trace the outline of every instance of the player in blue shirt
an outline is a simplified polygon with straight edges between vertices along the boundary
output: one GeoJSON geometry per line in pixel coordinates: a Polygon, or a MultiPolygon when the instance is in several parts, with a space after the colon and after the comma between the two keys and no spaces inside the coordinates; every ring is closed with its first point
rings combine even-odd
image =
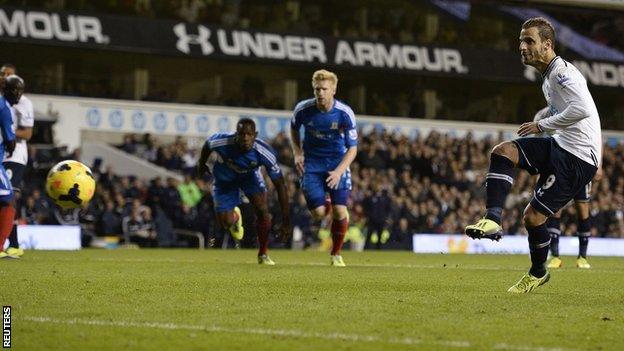
{"type": "Polygon", "coordinates": [[[12,128],[13,121],[11,107],[18,103],[24,90],[24,83],[22,79],[15,75],[11,75],[5,78],[0,99],[0,251],[0,258],[14,258],[4,251],[4,244],[11,232],[16,213],[14,205],[14,200],[12,186],[5,169],[1,164],[4,158],[5,152],[8,156],[12,155],[16,145],[16,138],[12,128]]]}
{"type": "Polygon", "coordinates": [[[267,203],[267,189],[259,167],[264,166],[277,191],[282,213],[282,224],[280,230],[280,237],[284,241],[291,235],[290,214],[287,187],[273,150],[267,143],[257,138],[256,126],[254,121],[243,117],[237,124],[236,133],[222,134],[216,134],[207,139],[202,149],[197,169],[199,175],[210,173],[207,162],[211,153],[216,153],[217,159],[212,170],[212,175],[214,179],[213,190],[215,209],[218,221],[223,228],[228,229],[234,239],[239,241],[243,237],[244,231],[240,209],[236,206],[240,205],[241,190],[249,198],[255,210],[259,249],[258,256],[258,263],[272,265],[276,264],[267,256],[271,219],[267,203]]]}
{"type": "Polygon", "coordinates": [[[291,122],[291,134],[296,170],[302,178],[301,185],[309,208],[316,221],[326,216],[325,196],[327,192],[331,198],[333,219],[331,229],[333,244],[331,255],[331,265],[341,267],[346,266],[340,254],[340,252],[349,223],[347,204],[352,187],[349,167],[357,155],[357,133],[354,113],[348,105],[333,98],[336,92],[338,79],[335,74],[326,70],[317,70],[312,77],[312,85],[315,97],[300,102],[296,105],[291,122]],[[303,125],[304,131],[303,148],[301,143],[300,130],[303,125]]]}

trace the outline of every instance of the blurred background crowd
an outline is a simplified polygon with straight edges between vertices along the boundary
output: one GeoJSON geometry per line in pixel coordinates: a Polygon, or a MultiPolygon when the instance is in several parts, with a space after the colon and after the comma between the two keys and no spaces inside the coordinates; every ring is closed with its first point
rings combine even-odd
{"type": "MultiPolygon", "coordinates": [[[[276,1],[250,0],[113,1],[49,0],[0,0],[0,5],[57,11],[76,11],[80,13],[138,17],[146,19],[180,21],[217,26],[221,28],[250,30],[345,39],[474,50],[488,56],[516,51],[518,29],[523,20],[509,13],[505,6],[526,6],[528,10],[537,9],[568,28],[557,42],[557,53],[570,60],[579,57],[579,53],[570,51],[569,46],[578,45],[578,41],[570,41],[572,30],[593,45],[604,45],[613,50],[624,49],[624,20],[615,13],[601,9],[568,7],[518,1],[409,1],[405,0],[379,1],[280,0],[276,1]]],[[[184,61],[153,55],[148,62],[139,55],[109,53],[102,55],[76,49],[65,56],[39,49],[38,54],[48,57],[50,62],[40,63],[24,59],[22,65],[32,93],[216,105],[290,110],[292,102],[305,98],[309,93],[309,77],[296,70],[280,71],[284,68],[268,64],[259,70],[249,65],[232,62],[216,66],[205,60],[184,61]],[[153,72],[150,76],[147,90],[139,92],[130,88],[134,70],[136,65],[153,72]],[[291,101],[282,94],[281,79],[296,80],[299,87],[291,101]],[[186,74],[184,66],[211,73],[203,74],[186,74]],[[55,78],[63,74],[62,83],[55,78]]],[[[343,96],[358,113],[371,115],[514,123],[524,121],[531,112],[541,109],[539,91],[515,84],[502,85],[485,77],[479,80],[464,80],[415,74],[406,75],[396,74],[390,82],[386,73],[370,71],[351,74],[340,86],[343,96]]],[[[611,129],[624,128],[624,110],[615,91],[607,89],[597,91],[601,113],[607,117],[604,127],[611,129]]],[[[346,73],[338,70],[339,77],[346,73]]]]}
{"type": "MultiPolygon", "coordinates": [[[[413,233],[462,233],[464,227],[482,216],[485,205],[484,177],[489,163],[487,156],[494,145],[502,140],[495,138],[476,140],[470,132],[461,138],[434,132],[410,140],[401,134],[391,134],[384,131],[361,136],[357,157],[351,168],[354,185],[350,204],[352,224],[361,241],[371,248],[391,247],[409,248],[413,233]]],[[[198,151],[188,147],[184,139],[179,137],[174,143],[162,143],[152,135],[138,136],[127,134],[119,149],[185,175],[183,181],[172,178],[143,179],[116,175],[113,167],[93,169],[97,180],[97,193],[87,209],[73,214],[91,236],[114,236],[148,246],[197,245],[184,238],[177,238],[174,229],[182,229],[201,232],[208,246],[223,246],[224,234],[215,222],[211,190],[211,179],[194,175],[198,151]]],[[[592,184],[591,218],[593,226],[592,235],[598,237],[624,237],[624,162],[624,145],[604,145],[604,178],[592,184]]],[[[281,132],[271,141],[287,178],[292,201],[292,221],[302,233],[302,239],[308,246],[320,240],[319,233],[323,229],[310,218],[297,176],[292,170],[293,159],[288,137],[281,132]]],[[[62,214],[42,194],[46,160],[32,151],[31,171],[40,177],[30,177],[23,192],[22,221],[33,224],[58,223],[62,214]]],[[[522,222],[522,211],[531,198],[535,180],[525,172],[519,172],[507,202],[503,226],[508,235],[526,235],[522,222]]],[[[573,206],[563,211],[562,234],[576,235],[576,215],[573,206]]],[[[243,214],[249,229],[247,239],[241,245],[254,246],[253,213],[249,204],[243,204],[243,214]]],[[[280,222],[279,205],[275,196],[268,196],[275,225],[280,222]]],[[[270,194],[274,194],[271,182],[267,179],[270,194]]]]}
{"type": "MultiPolygon", "coordinates": [[[[197,24],[232,30],[246,30],[297,36],[317,36],[328,40],[369,41],[378,44],[414,45],[420,48],[454,48],[465,58],[475,54],[493,64],[502,56],[514,62],[520,25],[524,20],[517,11],[548,16],[560,29],[555,51],[570,61],[585,59],[590,90],[597,104],[603,129],[624,131],[624,106],[621,102],[624,75],[604,73],[611,69],[623,73],[623,61],[590,57],[596,52],[607,51],[624,56],[624,16],[619,12],[596,7],[597,1],[586,1],[583,6],[557,6],[547,1],[343,0],[274,0],[133,0],[0,0],[0,14],[13,21],[0,36],[5,61],[14,63],[25,80],[27,94],[116,99],[100,101],[117,106],[119,101],[151,101],[141,106],[151,112],[152,102],[189,104],[214,111],[226,106],[253,108],[251,116],[274,113],[259,109],[292,110],[296,101],[311,97],[310,73],[319,68],[317,62],[304,63],[237,57],[223,58],[182,54],[173,41],[167,54],[114,45],[88,46],[92,44],[29,37],[9,14],[16,9],[51,13],[129,19],[169,30],[177,22],[186,22],[189,30],[197,24]]],[[[44,178],[50,166],[63,159],[80,159],[79,149],[71,153],[56,145],[51,130],[59,114],[49,106],[35,106],[37,113],[29,161],[29,171],[21,201],[22,220],[27,223],[83,223],[85,238],[111,236],[149,246],[197,245],[194,238],[177,234],[182,230],[201,233],[207,246],[232,245],[215,224],[210,179],[194,175],[199,147],[181,132],[171,143],[170,135],[126,134],[117,148],[166,169],[178,172],[182,177],[145,179],[119,175],[114,168],[92,165],[98,181],[97,194],[87,210],[63,212],[53,207],[43,193],[44,178]]],[[[503,136],[478,139],[471,133],[460,136],[433,132],[410,139],[400,134],[379,131],[361,134],[357,158],[351,169],[353,177],[351,242],[366,242],[367,247],[408,247],[412,233],[461,233],[465,225],[481,216],[484,205],[484,182],[489,152],[503,136]]],[[[337,98],[349,104],[357,114],[388,120],[397,117],[516,124],[532,120],[534,113],[546,105],[539,84],[520,71],[520,76],[490,76],[486,66],[484,74],[465,75],[425,70],[396,70],[344,65],[328,67],[339,75],[337,98]]],[[[604,146],[604,178],[593,183],[591,209],[594,236],[624,237],[624,145],[610,142],[604,146]]],[[[284,169],[291,191],[293,222],[306,246],[326,236],[325,222],[318,225],[310,219],[297,177],[291,169],[293,162],[288,138],[282,133],[270,140],[284,169]]],[[[511,235],[525,235],[521,221],[523,208],[531,197],[535,179],[520,171],[508,200],[503,228],[511,235]]],[[[249,234],[242,245],[254,246],[253,213],[246,204],[242,207],[249,234]]],[[[567,236],[576,233],[574,208],[563,212],[563,231],[567,236]]],[[[276,224],[280,221],[275,197],[269,196],[276,224]]],[[[117,142],[122,132],[119,128],[113,138],[103,132],[96,137],[117,142]]],[[[94,140],[99,131],[89,130],[94,140]]]]}

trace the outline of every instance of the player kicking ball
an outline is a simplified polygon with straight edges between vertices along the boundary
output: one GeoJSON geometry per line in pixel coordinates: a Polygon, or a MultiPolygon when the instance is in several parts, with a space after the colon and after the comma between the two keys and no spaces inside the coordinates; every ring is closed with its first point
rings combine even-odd
{"type": "Polygon", "coordinates": [[[204,144],[197,166],[197,175],[212,174],[214,179],[213,192],[217,220],[222,227],[228,230],[235,240],[241,240],[244,235],[241,212],[238,207],[241,197],[241,191],[248,197],[255,210],[257,235],[259,248],[258,255],[258,264],[275,265],[268,255],[269,234],[271,227],[271,218],[268,207],[266,185],[259,167],[264,166],[277,191],[282,214],[282,224],[280,230],[280,239],[285,242],[291,234],[290,211],[286,184],[272,148],[265,142],[257,138],[256,126],[254,121],[244,117],[237,124],[235,133],[211,135],[204,144]],[[211,173],[207,164],[209,157],[213,152],[218,156],[211,173]]]}
{"type": "Polygon", "coordinates": [[[349,168],[357,154],[357,135],[354,111],[347,105],[334,98],[339,80],[335,74],[326,70],[317,70],[312,77],[312,85],[314,92],[314,98],[301,101],[296,105],[291,122],[291,138],[296,169],[301,178],[301,185],[308,207],[316,221],[321,221],[328,213],[331,207],[332,221],[331,227],[332,245],[330,265],[343,268],[345,264],[340,252],[349,223],[347,204],[352,187],[351,176],[349,168]],[[302,126],[304,130],[303,147],[301,141],[300,132],[302,126]],[[326,204],[326,194],[330,195],[331,205],[326,204]]]}
{"type": "Polygon", "coordinates": [[[540,17],[527,20],[521,27],[519,48],[523,63],[535,67],[543,76],[542,89],[550,111],[549,116],[538,121],[526,122],[519,127],[518,134],[521,138],[496,145],[491,153],[489,170],[486,179],[486,213],[484,218],[465,228],[465,234],[474,239],[488,238],[499,241],[503,230],[500,226],[503,206],[513,184],[513,168],[521,168],[532,174],[539,174],[533,198],[524,210],[523,221],[528,233],[531,264],[529,271],[515,284],[507,290],[511,293],[528,293],[549,281],[550,275],[545,266],[551,240],[545,222],[578,194],[593,178],[600,164],[602,139],[599,115],[585,79],[576,67],[555,54],[555,32],[552,26],[546,19],[540,17]],[[530,135],[556,131],[555,135],[547,137],[526,137],[530,135]]]}

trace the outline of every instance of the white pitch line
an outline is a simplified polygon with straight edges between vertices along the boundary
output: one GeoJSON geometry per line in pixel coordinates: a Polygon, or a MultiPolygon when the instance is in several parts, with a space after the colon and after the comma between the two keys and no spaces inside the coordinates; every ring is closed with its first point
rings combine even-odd
{"type": "MultiPolygon", "coordinates": [[[[75,325],[84,325],[97,326],[145,328],[150,329],[183,330],[201,331],[219,333],[226,333],[259,335],[278,336],[296,338],[305,338],[329,340],[343,340],[355,342],[397,344],[413,346],[414,345],[432,345],[459,348],[470,348],[474,346],[468,341],[438,340],[425,340],[417,338],[403,337],[405,338],[385,338],[371,335],[367,335],[340,333],[335,332],[331,333],[309,332],[293,329],[240,328],[232,328],[213,325],[194,325],[170,323],[98,320],[88,319],[59,319],[47,317],[41,317],[28,316],[17,318],[22,320],[40,323],[75,325]]],[[[570,351],[570,349],[522,346],[518,346],[502,343],[496,344],[493,348],[499,350],[522,351],[570,351]]]]}
{"type": "Polygon", "coordinates": [[[344,340],[356,342],[376,342],[393,344],[412,345],[419,345],[423,344],[445,346],[463,348],[467,348],[472,345],[466,341],[437,340],[427,341],[414,338],[381,338],[376,336],[355,334],[335,333],[306,332],[301,330],[254,328],[233,328],[211,325],[193,325],[169,323],[147,322],[119,321],[73,319],[64,320],[47,317],[19,317],[23,320],[40,323],[75,325],[105,326],[114,327],[125,327],[174,330],[185,330],[241,334],[248,334],[278,336],[297,338],[309,338],[329,340],[344,340]]]}

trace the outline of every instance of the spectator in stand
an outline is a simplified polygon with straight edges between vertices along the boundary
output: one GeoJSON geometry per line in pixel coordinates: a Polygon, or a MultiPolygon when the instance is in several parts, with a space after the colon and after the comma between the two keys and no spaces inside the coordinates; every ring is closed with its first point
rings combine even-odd
{"type": "Polygon", "coordinates": [[[199,188],[189,173],[184,176],[184,181],[178,185],[178,189],[182,203],[185,207],[191,208],[195,207],[201,200],[203,195],[199,188]]]}
{"type": "Polygon", "coordinates": [[[167,180],[167,186],[165,187],[160,199],[160,205],[167,217],[173,221],[174,225],[180,220],[181,216],[182,201],[178,188],[179,182],[176,178],[168,177],[167,180]]]}
{"type": "Polygon", "coordinates": [[[118,146],[123,151],[134,155],[137,151],[137,142],[135,138],[134,134],[128,134],[124,135],[122,144],[118,146]]]}
{"type": "Polygon", "coordinates": [[[99,219],[96,223],[96,234],[104,236],[111,236],[109,235],[117,236],[122,232],[121,228],[122,220],[121,213],[117,209],[114,202],[110,199],[107,199],[104,204],[104,208],[99,217],[99,219]]]}
{"type": "Polygon", "coordinates": [[[138,205],[134,203],[129,214],[123,218],[122,225],[125,243],[135,243],[142,247],[157,247],[158,245],[157,236],[151,214],[151,210],[149,207],[138,205]]]}
{"type": "MultiPolygon", "coordinates": [[[[389,218],[394,225],[389,227],[393,236],[404,225],[400,221],[407,220],[407,233],[456,233],[467,224],[479,218],[484,205],[483,186],[488,160],[483,156],[498,140],[497,134],[478,140],[471,132],[457,138],[435,131],[420,134],[413,139],[380,131],[362,135],[358,155],[351,167],[354,186],[349,207],[353,209],[353,224],[359,218],[364,222],[368,216],[355,214],[380,186],[386,190],[392,205],[389,218]]],[[[213,241],[215,223],[212,198],[209,191],[212,184],[206,179],[194,180],[203,196],[198,203],[184,210],[177,183],[172,189],[170,181],[166,189],[162,179],[124,181],[110,168],[98,176],[97,194],[93,201],[93,215],[98,226],[97,233],[121,234],[121,227],[114,224],[130,213],[132,201],[137,197],[152,208],[161,246],[174,246],[175,238],[172,231],[174,227],[188,227],[188,218],[192,218],[195,211],[203,214],[194,219],[194,229],[203,232],[209,246],[213,241]],[[103,230],[102,223],[112,223],[114,228],[103,230]]],[[[593,237],[624,237],[624,195],[624,143],[604,145],[603,166],[605,177],[593,185],[592,193],[596,195],[591,204],[591,216],[595,226],[593,237]]],[[[518,176],[505,206],[509,214],[502,225],[508,234],[527,235],[520,222],[522,210],[532,191],[530,177],[518,176]]],[[[300,226],[308,246],[317,240],[316,234],[318,229],[311,224],[308,212],[300,202],[302,194],[290,169],[283,167],[285,180],[293,200],[292,214],[293,224],[300,226]]],[[[28,205],[26,210],[31,221],[36,218],[39,223],[45,222],[51,204],[40,193],[45,180],[34,177],[25,181],[24,196],[28,205]],[[30,215],[33,211],[44,215],[30,215]]],[[[278,161],[283,164],[292,164],[292,152],[279,152],[284,146],[288,147],[288,140],[279,135],[270,143],[279,153],[278,161]]],[[[574,218],[564,212],[562,216],[562,233],[575,233],[574,218]]],[[[275,204],[269,204],[273,216],[278,217],[275,204]]],[[[31,174],[40,174],[44,177],[47,170],[38,173],[35,168],[31,174]]],[[[158,139],[154,136],[153,143],[158,144],[158,139]]]]}
{"type": "Polygon", "coordinates": [[[383,187],[381,183],[376,183],[374,191],[364,198],[363,203],[364,212],[366,216],[368,225],[367,227],[368,235],[366,243],[366,247],[380,249],[387,241],[390,237],[390,230],[392,223],[391,215],[392,213],[392,200],[388,194],[388,190],[383,187]]]}

